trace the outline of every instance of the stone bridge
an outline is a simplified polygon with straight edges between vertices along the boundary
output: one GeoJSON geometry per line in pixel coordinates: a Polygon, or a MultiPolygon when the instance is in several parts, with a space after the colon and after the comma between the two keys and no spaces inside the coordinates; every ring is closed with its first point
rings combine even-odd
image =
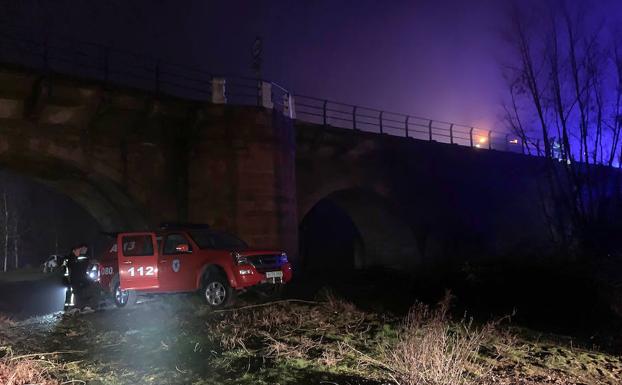
{"type": "Polygon", "coordinates": [[[379,266],[413,269],[423,264],[458,261],[475,256],[509,255],[523,247],[548,247],[537,181],[544,167],[541,159],[522,155],[336,128],[300,122],[270,108],[191,101],[66,77],[46,76],[22,68],[3,65],[0,70],[0,166],[40,181],[71,197],[96,219],[103,230],[144,229],[168,220],[202,222],[236,233],[253,245],[279,247],[301,257],[297,262],[318,268],[326,264],[347,268],[379,266]]]}

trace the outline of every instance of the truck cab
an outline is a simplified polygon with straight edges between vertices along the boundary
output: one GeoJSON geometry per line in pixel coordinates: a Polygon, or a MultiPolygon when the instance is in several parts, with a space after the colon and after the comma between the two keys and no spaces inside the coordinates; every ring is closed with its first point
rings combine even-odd
{"type": "Polygon", "coordinates": [[[88,271],[89,278],[99,283],[103,291],[112,295],[117,306],[121,307],[133,304],[139,294],[199,292],[207,304],[215,308],[220,308],[231,304],[237,293],[252,287],[268,285],[275,287],[288,283],[292,277],[292,268],[285,253],[279,250],[261,249],[251,249],[241,240],[229,233],[213,230],[206,226],[170,226],[155,232],[126,232],[115,234],[112,242],[100,258],[88,271]]]}

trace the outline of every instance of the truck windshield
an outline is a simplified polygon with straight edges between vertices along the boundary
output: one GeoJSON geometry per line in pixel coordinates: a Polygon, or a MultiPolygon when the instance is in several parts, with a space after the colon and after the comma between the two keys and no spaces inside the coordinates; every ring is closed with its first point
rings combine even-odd
{"type": "Polygon", "coordinates": [[[194,230],[189,232],[190,235],[199,248],[204,249],[236,250],[242,250],[248,248],[246,243],[238,238],[230,234],[222,232],[217,232],[209,230],[194,230]]]}

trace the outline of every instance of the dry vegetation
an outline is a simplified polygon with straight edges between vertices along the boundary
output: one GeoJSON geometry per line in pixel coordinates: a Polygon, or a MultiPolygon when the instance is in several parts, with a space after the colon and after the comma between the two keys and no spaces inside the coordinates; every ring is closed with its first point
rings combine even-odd
{"type": "Polygon", "coordinates": [[[15,326],[16,323],[10,316],[0,313],[0,327],[3,328],[15,326]]]}
{"type": "Polygon", "coordinates": [[[540,336],[500,323],[477,324],[466,318],[451,320],[448,299],[433,307],[417,303],[404,318],[363,311],[350,303],[325,293],[317,302],[288,300],[214,312],[182,297],[165,298],[127,310],[108,310],[97,313],[57,317],[45,328],[17,323],[10,327],[11,333],[0,332],[0,339],[12,335],[17,354],[5,349],[0,366],[2,373],[0,383],[27,384],[95,383],[105,385],[136,384],[296,384],[300,383],[432,385],[545,384],[622,384],[622,363],[619,358],[540,336]],[[36,353],[75,349],[74,353],[59,355],[36,353]]]}
{"type": "Polygon", "coordinates": [[[336,298],[330,294],[326,294],[320,302],[298,301],[283,301],[265,306],[252,306],[242,309],[209,314],[206,326],[212,339],[225,353],[239,348],[244,354],[255,355],[274,361],[285,360],[296,363],[300,366],[313,366],[318,365],[327,369],[355,374],[361,374],[359,369],[368,367],[369,363],[360,360],[358,349],[366,350],[375,344],[374,337],[386,330],[390,329],[389,325],[384,323],[387,319],[363,312],[350,303],[336,298]]]}
{"type": "MultiPolygon", "coordinates": [[[[14,355],[10,347],[4,346],[0,346],[0,384],[7,385],[24,385],[29,384],[52,385],[57,385],[60,383],[51,375],[50,371],[55,370],[57,364],[49,360],[43,355],[32,355],[18,356],[14,355]]],[[[0,314],[0,329],[6,329],[15,326],[16,322],[6,315],[0,314]]]]}
{"type": "Polygon", "coordinates": [[[450,296],[447,296],[435,309],[423,304],[416,304],[410,310],[399,330],[397,340],[385,348],[384,357],[384,365],[391,371],[390,375],[396,383],[403,385],[431,385],[468,384],[477,379],[484,378],[490,374],[492,367],[490,363],[483,360],[479,357],[479,353],[484,344],[492,339],[495,334],[495,328],[493,324],[487,324],[479,328],[473,326],[472,322],[465,319],[452,325],[448,316],[450,296]]]}
{"type": "MultiPolygon", "coordinates": [[[[390,378],[394,382],[401,385],[456,385],[480,382],[488,377],[492,370],[492,363],[480,357],[480,349],[487,343],[502,336],[491,323],[476,328],[471,321],[451,322],[449,315],[449,296],[435,307],[419,304],[415,304],[402,322],[363,312],[350,303],[336,298],[330,294],[315,307],[293,307],[289,304],[281,304],[278,312],[273,306],[233,311],[208,324],[210,335],[219,338],[218,342],[223,350],[241,349],[248,354],[258,354],[266,358],[305,362],[321,368],[381,380],[390,378]]],[[[503,341],[511,343],[511,339],[503,337],[503,341]]]]}
{"type": "Polygon", "coordinates": [[[45,358],[45,355],[36,355],[16,356],[7,348],[1,348],[0,353],[4,355],[0,359],[0,384],[7,385],[24,385],[28,384],[51,385],[58,385],[61,383],[55,377],[53,373],[58,371],[58,364],[45,358]]]}

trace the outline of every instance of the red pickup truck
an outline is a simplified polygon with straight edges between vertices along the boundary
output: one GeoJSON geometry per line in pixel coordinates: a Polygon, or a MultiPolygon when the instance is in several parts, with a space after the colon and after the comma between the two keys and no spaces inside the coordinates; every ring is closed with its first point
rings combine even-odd
{"type": "Polygon", "coordinates": [[[97,263],[92,266],[87,273],[90,279],[99,283],[103,291],[113,295],[115,304],[120,307],[133,304],[138,294],[151,293],[200,292],[207,304],[214,308],[220,308],[231,304],[237,292],[259,285],[283,285],[292,279],[292,268],[285,253],[281,251],[272,250],[250,249],[244,242],[232,235],[201,226],[187,226],[185,227],[166,227],[157,232],[129,232],[117,234],[113,242],[97,263]]]}

